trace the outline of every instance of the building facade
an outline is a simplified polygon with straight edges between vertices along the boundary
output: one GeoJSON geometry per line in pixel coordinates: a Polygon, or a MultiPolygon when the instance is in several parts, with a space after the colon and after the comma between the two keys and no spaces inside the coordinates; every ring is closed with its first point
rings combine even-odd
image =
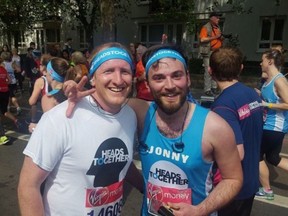
{"type": "MultiPolygon", "coordinates": [[[[232,43],[240,47],[247,60],[252,61],[260,61],[262,52],[275,44],[282,44],[287,50],[288,46],[288,0],[244,0],[246,9],[252,8],[252,13],[237,13],[234,8],[226,4],[227,0],[220,0],[216,8],[212,0],[195,0],[195,9],[193,13],[196,19],[191,21],[196,23],[194,33],[189,33],[187,26],[187,21],[183,21],[178,13],[163,20],[159,19],[159,14],[164,13],[167,7],[178,5],[179,10],[184,12],[188,10],[176,0],[167,0],[165,6],[159,4],[159,0],[131,0],[131,8],[125,19],[118,19],[112,26],[111,32],[113,40],[120,42],[128,46],[130,42],[137,43],[141,43],[148,46],[161,43],[162,33],[168,34],[168,42],[182,45],[190,58],[198,58],[198,38],[200,27],[208,21],[209,14],[212,8],[222,13],[221,22],[221,26],[224,33],[233,35],[232,40],[225,40],[225,43],[232,43]]],[[[88,40],[84,28],[79,23],[71,22],[68,17],[62,20],[56,17],[51,17],[51,19],[35,24],[34,30],[30,32],[19,32],[18,46],[21,52],[25,52],[30,42],[35,41],[39,50],[45,52],[55,44],[60,44],[62,47],[67,37],[73,38],[72,47],[77,50],[82,50],[88,47],[88,40]]],[[[94,35],[94,46],[103,43],[104,37],[103,29],[100,26],[94,35]]],[[[2,45],[6,42],[2,39],[2,45]]]]}
{"type": "MultiPolygon", "coordinates": [[[[282,44],[287,50],[288,46],[288,1],[282,0],[246,0],[244,9],[252,8],[251,13],[238,13],[224,2],[227,1],[220,1],[220,5],[216,9],[223,14],[220,23],[223,33],[232,35],[232,41],[227,39],[224,41],[227,43],[233,43],[239,46],[248,61],[260,61],[263,50],[264,51],[273,45],[282,44]]],[[[195,34],[189,34],[186,28],[186,23],[180,21],[174,20],[162,22],[156,21],[151,18],[151,1],[139,0],[137,4],[132,5],[133,9],[131,15],[130,20],[124,23],[117,23],[117,40],[125,44],[129,44],[129,42],[140,42],[148,46],[161,42],[161,35],[166,32],[169,42],[183,45],[189,57],[198,58],[198,38],[200,27],[208,21],[209,17],[209,9],[213,7],[213,1],[209,0],[196,0],[195,2],[196,28],[195,34]]],[[[170,0],[171,4],[173,4],[173,0],[170,0]]]]}

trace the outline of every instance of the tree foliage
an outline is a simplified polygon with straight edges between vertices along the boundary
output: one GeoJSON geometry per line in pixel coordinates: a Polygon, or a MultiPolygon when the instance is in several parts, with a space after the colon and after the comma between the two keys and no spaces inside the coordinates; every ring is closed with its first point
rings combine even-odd
{"type": "Polygon", "coordinates": [[[0,0],[0,19],[4,28],[10,29],[23,28],[30,28],[34,22],[42,16],[40,10],[38,14],[36,11],[38,11],[40,7],[42,9],[42,5],[40,1],[26,0],[25,1],[19,0],[0,0]]]}
{"type": "Polygon", "coordinates": [[[43,5],[42,1],[36,0],[24,0],[26,1],[18,0],[0,0],[0,29],[4,35],[6,35],[9,44],[11,44],[11,36],[14,36],[14,43],[17,45],[19,30],[27,30],[32,29],[33,23],[42,18],[42,13],[43,5]]]}
{"type": "MultiPolygon", "coordinates": [[[[130,9],[131,1],[137,2],[137,0],[0,0],[0,19],[1,23],[0,28],[8,34],[14,33],[18,30],[23,30],[32,29],[35,22],[39,21],[48,20],[52,17],[57,17],[64,22],[69,24],[77,22],[85,29],[86,35],[89,42],[93,47],[93,39],[94,31],[100,28],[103,30],[103,40],[113,40],[112,36],[113,26],[116,20],[118,21],[120,17],[127,17],[130,9]]],[[[187,28],[189,32],[193,32],[195,27],[195,12],[194,14],[196,0],[154,0],[150,2],[150,15],[153,19],[164,22],[167,21],[181,21],[187,24],[187,28]]],[[[231,10],[233,10],[237,13],[251,12],[251,8],[245,8],[245,4],[246,0],[227,0],[226,4],[231,6],[231,10]]],[[[211,11],[220,7],[220,1],[214,0],[212,6],[206,9],[211,11]]]]}
{"type": "Polygon", "coordinates": [[[24,31],[33,28],[33,25],[38,21],[43,21],[51,19],[51,17],[57,17],[64,22],[71,24],[76,22],[84,28],[88,39],[93,47],[93,33],[100,27],[104,27],[107,31],[111,30],[111,26],[113,26],[115,20],[126,15],[129,10],[130,5],[130,1],[114,0],[0,0],[0,18],[2,31],[9,33],[14,32],[14,30],[20,30],[24,31]]]}
{"type": "MultiPolygon", "coordinates": [[[[246,4],[247,0],[226,0],[226,5],[230,6],[230,10],[233,11],[238,14],[251,13],[253,8],[251,7],[247,7],[246,4]]],[[[219,0],[215,0],[213,3],[213,6],[208,9],[213,10],[221,8],[221,4],[220,4],[219,0]]]]}
{"type": "MultiPolygon", "coordinates": [[[[150,16],[155,20],[164,22],[168,22],[172,20],[175,21],[181,21],[185,23],[189,33],[194,33],[196,26],[196,17],[197,11],[195,11],[195,6],[196,0],[153,0],[150,4],[150,16]]],[[[229,10],[234,12],[238,14],[247,13],[251,13],[253,8],[246,8],[246,0],[226,0],[225,5],[230,7],[229,10]]],[[[222,1],[218,0],[213,0],[211,6],[207,6],[207,12],[216,10],[221,11],[221,8],[223,5],[222,1]]],[[[200,1],[202,0],[197,0],[200,1]]]]}

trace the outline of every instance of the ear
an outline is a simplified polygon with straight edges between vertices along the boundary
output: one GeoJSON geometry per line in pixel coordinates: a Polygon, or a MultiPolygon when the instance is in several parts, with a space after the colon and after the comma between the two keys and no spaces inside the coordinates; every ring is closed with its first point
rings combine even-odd
{"type": "Polygon", "coordinates": [[[91,80],[90,78],[90,82],[89,80],[91,86],[95,87],[93,86],[95,86],[95,81],[94,76],[91,80]]]}

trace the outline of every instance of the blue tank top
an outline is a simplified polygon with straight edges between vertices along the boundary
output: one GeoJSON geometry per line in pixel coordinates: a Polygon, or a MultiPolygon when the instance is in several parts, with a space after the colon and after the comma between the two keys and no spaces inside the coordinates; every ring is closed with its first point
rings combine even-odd
{"type": "MultiPolygon", "coordinates": [[[[265,120],[264,125],[264,129],[267,130],[277,131],[287,133],[288,131],[288,122],[287,124],[288,117],[288,113],[287,111],[271,109],[267,108],[267,112],[265,117],[264,120],[265,120]]],[[[263,100],[268,103],[282,103],[282,101],[280,97],[276,94],[274,86],[275,82],[278,78],[285,77],[280,73],[275,76],[274,76],[270,82],[266,84],[266,82],[262,87],[261,92],[263,100]]]]}
{"type": "Polygon", "coordinates": [[[145,122],[145,126],[142,134],[140,138],[139,152],[142,164],[142,168],[145,184],[144,196],[142,208],[142,215],[158,215],[157,211],[162,204],[167,202],[176,203],[181,202],[196,205],[204,200],[212,189],[212,171],[213,162],[204,161],[202,154],[202,140],[203,130],[208,110],[196,104],[194,113],[188,127],[182,132],[182,137],[170,138],[163,136],[157,128],[155,114],[158,106],[153,102],[150,106],[146,115],[145,122]],[[184,143],[184,148],[179,149],[173,151],[173,146],[181,141],[184,143]]]}

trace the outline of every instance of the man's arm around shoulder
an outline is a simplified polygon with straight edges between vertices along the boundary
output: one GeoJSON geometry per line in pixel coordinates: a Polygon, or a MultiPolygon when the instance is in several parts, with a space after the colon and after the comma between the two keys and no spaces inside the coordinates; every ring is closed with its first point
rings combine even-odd
{"type": "Polygon", "coordinates": [[[128,105],[133,109],[136,114],[137,118],[138,131],[138,135],[140,135],[142,133],[144,126],[145,118],[147,111],[149,108],[151,102],[140,99],[134,98],[130,98],[128,102],[128,105]]]}

